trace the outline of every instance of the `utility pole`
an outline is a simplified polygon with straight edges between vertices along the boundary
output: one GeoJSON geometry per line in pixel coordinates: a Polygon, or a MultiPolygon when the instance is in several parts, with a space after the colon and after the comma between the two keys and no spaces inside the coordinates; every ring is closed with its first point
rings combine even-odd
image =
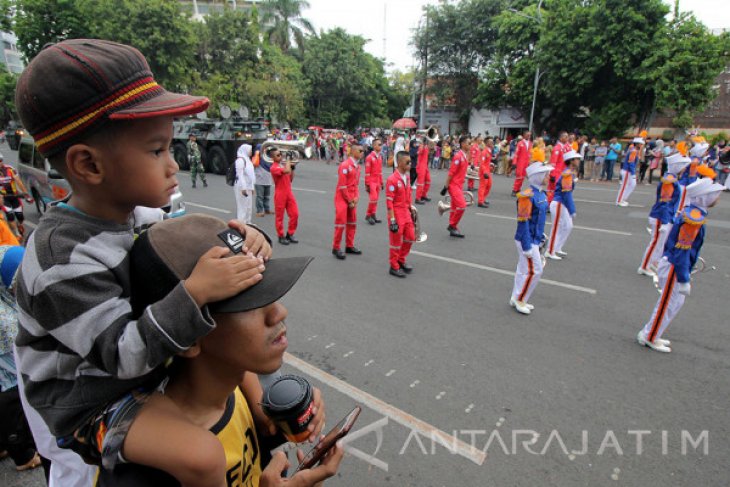
{"type": "Polygon", "coordinates": [[[425,129],[425,95],[428,73],[428,39],[429,19],[428,10],[426,10],[425,39],[425,45],[423,61],[423,71],[421,85],[419,120],[419,129],[425,129]]]}
{"type": "Polygon", "coordinates": [[[387,44],[387,3],[384,3],[383,29],[383,63],[385,64],[386,63],[387,55],[387,48],[386,50],[387,44]]]}

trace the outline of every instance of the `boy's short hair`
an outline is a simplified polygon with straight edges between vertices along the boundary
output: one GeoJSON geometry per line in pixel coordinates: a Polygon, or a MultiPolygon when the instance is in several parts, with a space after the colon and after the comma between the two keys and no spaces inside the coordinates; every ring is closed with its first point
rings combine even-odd
{"type": "MultiPolygon", "coordinates": [[[[239,253],[243,247],[244,236],[229,227],[222,219],[202,214],[192,214],[156,223],[138,237],[130,253],[132,292],[131,301],[135,314],[139,315],[146,306],[158,302],[168,294],[183,280],[189,277],[201,256],[215,246],[228,247],[234,253],[239,253]]],[[[207,305],[211,313],[231,313],[247,311],[267,306],[283,297],[297,281],[314,257],[269,259],[261,281],[233,297],[207,305]]]]}
{"type": "Polygon", "coordinates": [[[181,116],[202,112],[210,104],[207,98],[168,92],[155,81],[145,57],[133,47],[104,40],[74,39],[46,46],[26,67],[17,82],[15,100],[17,111],[23,125],[34,139],[40,152],[47,158],[63,153],[72,145],[79,142],[112,120],[131,120],[164,116],[181,116]]]}

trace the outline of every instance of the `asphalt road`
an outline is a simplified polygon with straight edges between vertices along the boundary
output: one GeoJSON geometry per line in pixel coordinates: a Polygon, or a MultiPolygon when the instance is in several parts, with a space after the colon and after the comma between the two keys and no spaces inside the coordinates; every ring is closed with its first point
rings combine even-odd
{"type": "MultiPolygon", "coordinates": [[[[365,204],[360,203],[357,244],[365,253],[337,262],[330,253],[333,228],[333,197],[337,167],[319,162],[302,162],[293,185],[300,209],[299,245],[275,246],[276,256],[314,255],[316,259],[284,301],[288,309],[289,354],[285,370],[309,376],[326,394],[328,425],[333,425],[357,402],[365,409],[355,428],[370,431],[349,443],[355,450],[345,459],[338,478],[327,485],[382,486],[650,486],[729,485],[727,459],[730,453],[729,385],[730,337],[724,305],[730,280],[730,194],[711,211],[702,256],[717,269],[695,276],[692,293],[666,335],[673,340],[673,354],[661,354],[635,344],[635,334],[647,320],[659,295],[649,278],[635,274],[648,239],[646,218],[654,198],[654,187],[639,185],[626,209],[614,206],[617,184],[579,182],[576,189],[577,225],[564,249],[570,254],[563,262],[549,262],[531,301],[536,308],[531,316],[518,315],[508,304],[517,257],[514,244],[515,202],[509,195],[512,180],[496,175],[489,209],[469,208],[460,226],[467,238],[455,240],[446,233],[447,216],[438,217],[435,205],[446,171],[433,171],[432,203],[418,209],[429,241],[415,245],[409,262],[416,268],[406,280],[388,276],[388,227],[364,223],[365,204]]],[[[180,173],[181,187],[189,212],[204,212],[226,219],[235,216],[234,196],[222,177],[209,175],[209,188],[191,189],[188,174],[180,173]]],[[[274,236],[273,215],[254,220],[274,236]]],[[[8,161],[16,154],[0,147],[8,161]]],[[[382,199],[378,215],[384,220],[382,199]]]]}

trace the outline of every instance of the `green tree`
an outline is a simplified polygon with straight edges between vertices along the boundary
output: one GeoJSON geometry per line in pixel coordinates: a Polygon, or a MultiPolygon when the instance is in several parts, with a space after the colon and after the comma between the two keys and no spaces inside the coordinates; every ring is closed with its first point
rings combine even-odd
{"type": "Polygon", "coordinates": [[[369,125],[376,119],[381,119],[387,116],[385,91],[389,89],[382,62],[364,51],[365,39],[359,36],[348,35],[342,28],[336,28],[317,37],[309,37],[304,52],[303,71],[311,86],[311,92],[307,105],[308,118],[314,123],[327,126],[353,128],[359,125],[369,125]]]}
{"type": "Polygon", "coordinates": [[[15,110],[15,88],[17,81],[17,77],[15,74],[4,72],[0,72],[0,104],[3,108],[0,112],[0,126],[4,127],[7,123],[9,121],[17,118],[15,110]]]}
{"type": "Polygon", "coordinates": [[[692,15],[685,13],[674,19],[669,23],[666,34],[657,40],[658,44],[643,62],[644,83],[651,87],[654,93],[656,110],[660,112],[674,113],[673,123],[679,128],[688,128],[692,123],[693,116],[703,111],[707,105],[717,94],[714,88],[716,77],[730,61],[730,37],[727,33],[717,36],[709,32],[707,28],[692,15]]]}
{"type": "Polygon", "coordinates": [[[387,117],[391,122],[402,117],[403,113],[410,104],[415,88],[415,81],[416,75],[414,71],[403,72],[396,70],[391,73],[387,76],[388,88],[385,93],[387,106],[387,117]]]}
{"type": "Polygon", "coordinates": [[[441,3],[436,6],[425,6],[423,20],[414,34],[412,43],[415,48],[417,57],[423,63],[427,59],[428,84],[427,93],[435,95],[441,105],[448,101],[455,103],[461,122],[467,124],[474,97],[477,92],[479,74],[488,64],[496,48],[497,29],[491,19],[507,6],[506,0],[462,0],[457,3],[441,3]]]}
{"type": "Polygon", "coordinates": [[[302,11],[310,6],[309,2],[305,0],[264,0],[259,7],[262,13],[261,20],[269,42],[277,46],[284,52],[288,52],[292,44],[292,37],[301,54],[304,47],[305,34],[314,34],[314,29],[310,21],[302,16],[302,11]]]}
{"type": "Polygon", "coordinates": [[[140,50],[146,57],[156,78],[169,89],[185,89],[189,86],[190,68],[193,59],[194,43],[192,22],[178,2],[167,0],[125,0],[121,2],[110,0],[16,0],[13,4],[17,12],[13,28],[19,40],[18,46],[28,60],[33,58],[46,43],[59,41],[71,38],[101,38],[132,45],[140,50]]]}

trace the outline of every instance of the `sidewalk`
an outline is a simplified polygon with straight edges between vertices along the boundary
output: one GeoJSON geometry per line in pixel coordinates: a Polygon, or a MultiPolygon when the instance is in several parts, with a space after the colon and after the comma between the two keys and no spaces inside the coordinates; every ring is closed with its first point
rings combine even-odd
{"type": "Polygon", "coordinates": [[[4,487],[46,487],[45,479],[42,466],[29,471],[19,472],[15,471],[15,465],[9,457],[0,461],[0,484],[4,487]]]}

